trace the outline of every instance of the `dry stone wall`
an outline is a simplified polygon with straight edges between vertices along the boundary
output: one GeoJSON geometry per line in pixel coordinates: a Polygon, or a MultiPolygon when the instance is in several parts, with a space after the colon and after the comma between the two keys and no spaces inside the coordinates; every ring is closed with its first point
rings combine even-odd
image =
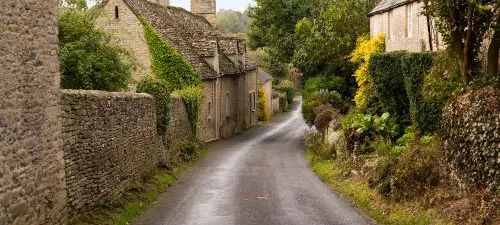
{"type": "Polygon", "coordinates": [[[157,137],[156,128],[155,99],[151,96],[146,94],[124,93],[113,93],[94,91],[85,91],[63,90],[61,99],[62,109],[62,123],[64,158],[66,162],[66,177],[71,218],[78,214],[89,210],[96,206],[118,197],[126,188],[150,174],[155,170],[163,153],[161,139],[157,137]]]}
{"type": "Polygon", "coordinates": [[[191,128],[190,122],[187,115],[187,109],[183,100],[178,96],[172,96],[171,101],[170,119],[169,124],[167,130],[167,134],[165,139],[168,144],[166,159],[167,164],[173,161],[175,156],[181,151],[181,146],[183,142],[187,141],[192,140],[191,138],[193,135],[191,128]]]}
{"type": "Polygon", "coordinates": [[[66,191],[64,176],[64,164],[62,147],[59,98],[59,62],[57,57],[58,45],[57,18],[58,1],[54,0],[39,1],[33,0],[0,0],[0,7],[0,225],[61,225],[67,223],[66,191]]]}

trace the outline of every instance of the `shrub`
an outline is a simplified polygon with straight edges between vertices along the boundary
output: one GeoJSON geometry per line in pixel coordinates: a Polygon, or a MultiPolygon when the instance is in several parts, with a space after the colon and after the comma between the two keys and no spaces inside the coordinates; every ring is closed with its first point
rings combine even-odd
{"type": "Polygon", "coordinates": [[[306,150],[312,152],[314,155],[319,156],[324,159],[331,159],[335,157],[335,149],[332,145],[325,143],[324,138],[322,134],[317,132],[308,131],[307,133],[306,131],[305,138],[306,150]]]}
{"type": "Polygon", "coordinates": [[[426,75],[425,74],[422,90],[422,96],[425,101],[432,102],[444,102],[450,97],[454,95],[462,86],[459,67],[456,58],[447,51],[441,51],[436,54],[432,67],[426,75]]]}
{"type": "Polygon", "coordinates": [[[182,143],[181,144],[181,149],[180,156],[181,160],[187,162],[192,161],[198,158],[200,155],[203,149],[203,147],[197,143],[192,141],[186,141],[182,143]]]}
{"type": "Polygon", "coordinates": [[[481,89],[469,92],[451,99],[443,109],[443,115],[441,127],[441,135],[445,158],[453,172],[468,186],[483,187],[491,187],[498,190],[498,184],[500,176],[499,167],[500,169],[500,149],[499,145],[500,129],[500,88],[493,86],[488,86],[481,89]]]}
{"type": "Polygon", "coordinates": [[[142,17],[139,17],[144,28],[145,36],[149,48],[151,59],[151,65],[154,75],[161,79],[166,80],[171,86],[173,90],[179,90],[181,89],[199,85],[201,82],[200,78],[198,74],[184,56],[168,43],[164,42],[159,35],[149,23],[142,17]]]}
{"type": "Polygon", "coordinates": [[[409,53],[402,56],[401,61],[402,65],[401,66],[405,83],[405,87],[409,101],[410,111],[410,117],[414,128],[418,135],[421,133],[433,132],[439,127],[435,124],[439,124],[440,118],[438,115],[440,115],[441,104],[437,103],[427,104],[422,97],[422,88],[425,74],[431,69],[434,55],[433,53],[409,53]]]}
{"type": "Polygon", "coordinates": [[[421,146],[402,156],[395,167],[390,179],[390,195],[392,199],[399,201],[409,200],[422,194],[438,185],[440,180],[440,162],[442,157],[442,153],[437,143],[423,147],[421,146]]]}
{"type": "Polygon", "coordinates": [[[401,57],[406,53],[402,52],[394,52],[392,53],[377,53],[372,56],[369,63],[368,70],[369,75],[372,77],[376,95],[382,104],[384,111],[391,113],[395,117],[402,123],[406,123],[409,113],[409,104],[407,94],[404,83],[404,79],[401,67],[401,57]]]}
{"type": "Polygon", "coordinates": [[[267,101],[266,94],[263,88],[260,88],[258,91],[258,117],[259,121],[267,121],[270,119],[267,105],[267,101]]]}
{"type": "Polygon", "coordinates": [[[328,128],[328,127],[330,123],[337,115],[333,108],[329,107],[325,107],[327,108],[323,108],[323,110],[316,112],[317,116],[315,118],[314,124],[317,130],[318,129],[319,131],[323,131],[328,128]]]}
{"type": "Polygon", "coordinates": [[[65,89],[77,89],[111,91],[119,91],[126,90],[131,79],[131,75],[135,65],[133,58],[129,51],[113,42],[111,36],[101,29],[97,27],[91,11],[77,8],[61,8],[59,16],[59,43],[60,49],[59,54],[61,73],[61,87],[65,89]]]}
{"type": "Polygon", "coordinates": [[[365,35],[358,38],[356,49],[351,53],[351,60],[352,62],[360,64],[354,75],[358,84],[358,88],[354,99],[358,108],[363,108],[367,107],[369,102],[370,102],[370,98],[374,98],[373,93],[373,82],[368,72],[368,65],[371,57],[373,53],[378,53],[384,51],[385,45],[385,35],[380,35],[371,39],[369,35],[365,35]]]}
{"type": "Polygon", "coordinates": [[[286,97],[288,104],[292,104],[294,99],[295,86],[294,83],[288,80],[285,80],[281,82],[278,88],[284,92],[286,93],[286,97]]]}
{"type": "Polygon", "coordinates": [[[197,141],[198,133],[199,115],[201,110],[201,106],[204,98],[202,91],[199,87],[190,87],[179,90],[175,90],[174,94],[180,95],[186,105],[187,112],[188,114],[188,118],[190,122],[193,135],[193,141],[197,141]]]}
{"type": "Polygon", "coordinates": [[[163,80],[151,76],[145,78],[138,84],[137,89],[137,93],[146,93],[150,94],[155,97],[156,104],[157,124],[157,129],[160,134],[165,134],[169,122],[170,104],[170,99],[171,91],[169,86],[167,82],[163,80]]]}

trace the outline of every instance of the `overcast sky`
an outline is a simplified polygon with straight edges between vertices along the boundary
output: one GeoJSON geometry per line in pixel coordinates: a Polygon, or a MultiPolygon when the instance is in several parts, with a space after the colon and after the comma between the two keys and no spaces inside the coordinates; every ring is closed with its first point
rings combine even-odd
{"type": "MultiPolygon", "coordinates": [[[[255,1],[253,0],[216,0],[218,10],[223,9],[230,9],[242,12],[246,10],[249,5],[255,1]]],[[[190,10],[190,0],[170,0],[170,4],[174,6],[179,6],[184,8],[188,10],[190,10]]],[[[94,5],[93,0],[88,0],[90,6],[94,5]]]]}

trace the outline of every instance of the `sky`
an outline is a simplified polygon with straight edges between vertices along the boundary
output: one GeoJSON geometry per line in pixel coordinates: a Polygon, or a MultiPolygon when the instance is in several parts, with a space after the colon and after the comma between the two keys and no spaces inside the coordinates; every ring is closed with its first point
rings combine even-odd
{"type": "MultiPolygon", "coordinates": [[[[229,9],[242,12],[246,10],[248,6],[252,3],[254,3],[254,0],[216,0],[217,6],[217,12],[221,9],[229,9]]],[[[170,5],[183,7],[184,8],[188,10],[190,10],[190,0],[170,0],[170,5]]],[[[90,6],[94,5],[93,0],[88,0],[90,6]]]]}

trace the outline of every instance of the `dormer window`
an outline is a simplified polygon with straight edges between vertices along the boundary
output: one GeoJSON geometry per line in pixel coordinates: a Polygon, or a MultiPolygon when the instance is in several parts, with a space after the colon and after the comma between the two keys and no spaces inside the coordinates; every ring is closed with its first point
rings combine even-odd
{"type": "Polygon", "coordinates": [[[119,10],[118,6],[115,6],[115,19],[119,19],[119,10]]]}

